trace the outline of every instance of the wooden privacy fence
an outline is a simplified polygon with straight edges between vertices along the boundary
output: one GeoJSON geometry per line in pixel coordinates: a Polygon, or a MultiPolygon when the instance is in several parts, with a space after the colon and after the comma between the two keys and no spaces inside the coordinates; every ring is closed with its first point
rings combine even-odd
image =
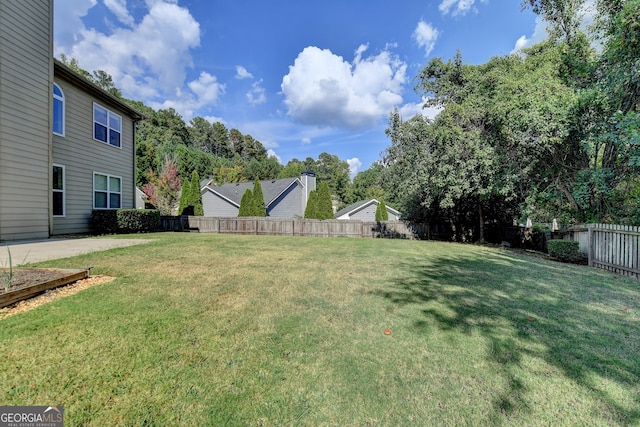
{"type": "Polygon", "coordinates": [[[194,231],[226,234],[280,235],[289,236],[335,237],[377,238],[376,237],[411,239],[420,238],[426,234],[426,225],[405,223],[400,221],[372,222],[337,220],[323,220],[295,219],[260,217],[214,217],[183,216],[179,217],[162,217],[160,229],[168,231],[194,231]]]}
{"type": "Polygon", "coordinates": [[[588,257],[588,265],[615,272],[624,275],[636,278],[640,277],[640,227],[605,224],[588,224],[573,227],[568,233],[568,237],[579,242],[581,252],[588,257]]]}

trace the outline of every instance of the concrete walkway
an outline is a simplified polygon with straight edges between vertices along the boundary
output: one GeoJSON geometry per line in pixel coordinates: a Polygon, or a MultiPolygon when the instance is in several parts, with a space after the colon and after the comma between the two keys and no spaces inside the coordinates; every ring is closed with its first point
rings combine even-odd
{"type": "Polygon", "coordinates": [[[99,238],[50,238],[52,239],[40,240],[19,241],[5,242],[0,244],[0,267],[8,267],[9,261],[9,251],[10,251],[13,266],[47,260],[65,258],[87,253],[106,250],[114,248],[130,246],[145,243],[152,241],[148,239],[121,239],[99,238]]]}

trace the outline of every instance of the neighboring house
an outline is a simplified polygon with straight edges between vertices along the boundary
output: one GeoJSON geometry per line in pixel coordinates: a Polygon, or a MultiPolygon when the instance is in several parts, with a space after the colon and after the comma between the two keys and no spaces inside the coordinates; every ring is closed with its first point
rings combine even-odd
{"type": "MultiPolygon", "coordinates": [[[[335,218],[341,220],[352,220],[371,221],[375,221],[375,215],[379,202],[375,199],[371,199],[369,200],[359,201],[339,211],[335,214],[335,218]]],[[[388,206],[386,206],[389,221],[396,221],[400,220],[400,212],[388,206]]]]}
{"type": "MultiPolygon", "coordinates": [[[[310,171],[304,171],[300,178],[291,178],[260,181],[264,197],[267,216],[281,218],[303,217],[310,191],[316,190],[316,182],[315,173],[310,171]]],[[[202,187],[202,201],[205,216],[216,217],[237,217],[242,197],[247,189],[253,190],[254,182],[218,185],[207,184],[202,187]]]]}
{"type": "Polygon", "coordinates": [[[88,232],[92,209],[134,208],[135,204],[135,122],[143,117],[139,113],[53,58],[53,0],[26,2],[19,0],[1,0],[0,6],[0,240],[43,238],[58,234],[88,232]]]}

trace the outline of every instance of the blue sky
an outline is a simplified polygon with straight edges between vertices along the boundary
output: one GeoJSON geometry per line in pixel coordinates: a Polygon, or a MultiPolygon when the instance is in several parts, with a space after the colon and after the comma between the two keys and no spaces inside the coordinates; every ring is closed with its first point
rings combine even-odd
{"type": "Polygon", "coordinates": [[[405,120],[416,114],[435,115],[434,111],[421,109],[422,99],[413,90],[417,73],[433,57],[452,58],[459,48],[466,63],[481,64],[493,56],[506,54],[546,37],[542,23],[530,10],[522,11],[518,0],[446,0],[430,1],[352,0],[298,1],[282,0],[54,0],[54,47],[56,58],[62,53],[78,60],[81,67],[90,71],[100,69],[109,72],[126,97],[142,101],[155,109],[174,107],[187,122],[195,116],[201,116],[253,136],[284,164],[293,158],[303,159],[327,152],[349,162],[354,173],[368,168],[390,144],[384,132],[389,113],[397,106],[405,120]]]}

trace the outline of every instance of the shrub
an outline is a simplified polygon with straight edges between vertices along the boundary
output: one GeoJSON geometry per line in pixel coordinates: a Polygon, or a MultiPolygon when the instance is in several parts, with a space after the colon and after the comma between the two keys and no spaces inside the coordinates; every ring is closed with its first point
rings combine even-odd
{"type": "Polygon", "coordinates": [[[378,221],[388,221],[389,216],[388,215],[387,209],[385,203],[381,200],[378,204],[376,209],[375,216],[375,220],[378,221]]]}
{"type": "Polygon", "coordinates": [[[90,227],[93,234],[112,234],[118,232],[118,227],[117,210],[92,210],[91,222],[90,227]]]}
{"type": "Polygon", "coordinates": [[[253,210],[253,194],[250,188],[246,190],[241,199],[241,203],[240,204],[238,213],[238,217],[245,217],[252,216],[253,210]]]}
{"type": "Polygon", "coordinates": [[[318,194],[316,190],[312,190],[309,194],[304,214],[304,218],[309,219],[317,219],[318,203],[318,194]]]}
{"type": "Polygon", "coordinates": [[[122,209],[117,211],[117,223],[119,231],[130,233],[145,232],[149,232],[158,228],[160,224],[160,211],[155,209],[122,209]]]}
{"type": "Polygon", "coordinates": [[[550,240],[547,242],[548,250],[550,256],[564,262],[577,262],[581,261],[583,257],[579,250],[579,244],[577,241],[567,240],[559,240],[550,240]]]}

